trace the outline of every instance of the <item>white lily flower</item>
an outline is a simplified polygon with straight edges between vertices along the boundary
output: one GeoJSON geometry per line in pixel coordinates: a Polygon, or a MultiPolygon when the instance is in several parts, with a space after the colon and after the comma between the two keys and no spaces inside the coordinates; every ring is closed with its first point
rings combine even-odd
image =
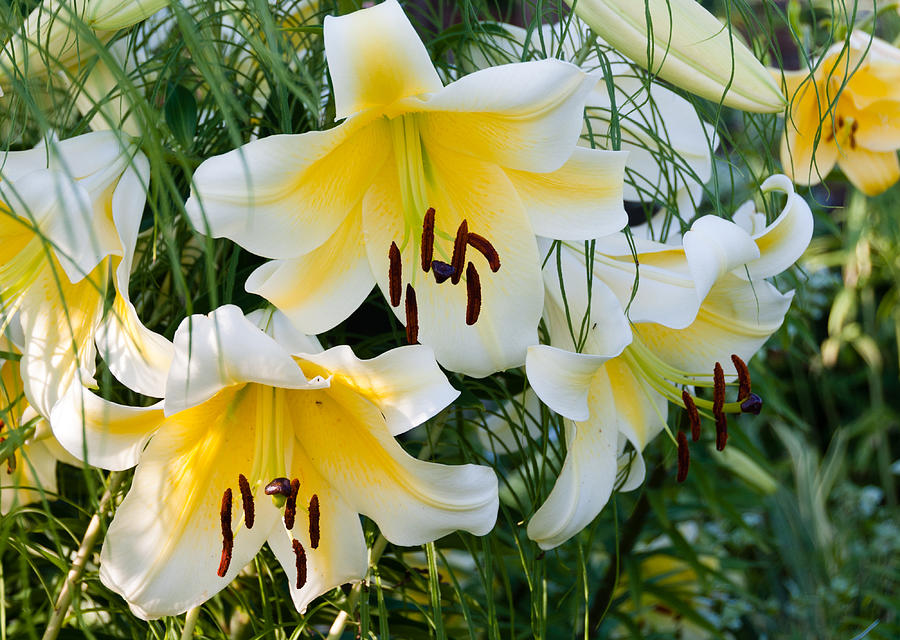
{"type": "Polygon", "coordinates": [[[550,258],[544,272],[548,302],[545,314],[551,344],[530,347],[526,364],[527,377],[541,401],[566,419],[567,457],[551,494],[529,522],[528,533],[543,549],[557,546],[589,524],[604,506],[615,488],[625,490],[639,486],[644,476],[642,449],[665,427],[669,402],[682,407],[689,401],[704,415],[723,420],[726,412],[757,411],[742,383],[738,400],[718,407],[708,400],[685,395],[690,387],[715,387],[738,374],[732,353],[745,363],[781,325],[793,293],[783,294],[765,280],[789,267],[809,244],[813,226],[812,213],[786,177],[778,174],[763,183],[762,192],[782,191],[788,199],[779,217],[766,227],[765,216],[743,208],[733,223],[711,215],[697,219],[679,247],[634,237],[637,261],[624,234],[598,239],[588,267],[584,249],[565,243],[550,258]],[[630,466],[622,458],[626,440],[635,452],[630,466]],[[582,337],[578,327],[584,314],[589,320],[582,337]],[[593,285],[588,293],[586,272],[591,268],[593,285]],[[564,299],[575,328],[570,332],[564,299]],[[722,374],[710,375],[719,362],[722,374]]]}
{"type": "Polygon", "coordinates": [[[115,514],[101,552],[100,580],[127,600],[134,614],[146,619],[185,612],[224,588],[267,542],[286,571],[294,603],[300,612],[316,597],[345,582],[363,578],[367,570],[366,547],[358,513],[373,518],[390,543],[415,546],[461,529],[483,536],[493,527],[498,507],[497,480],[491,468],[474,465],[447,466],[418,460],[406,454],[394,438],[433,416],[457,396],[426,346],[406,346],[369,360],[358,360],[346,345],[322,351],[315,339],[297,333],[283,316],[256,316],[277,339],[263,332],[236,307],[228,305],[208,315],[187,318],[175,334],[175,358],[167,379],[165,400],[158,406],[137,411],[93,399],[80,411],[71,411],[62,431],[76,438],[83,432],[87,451],[124,466],[130,459],[138,462],[130,491],[115,514]]]}
{"type": "Polygon", "coordinates": [[[407,329],[407,338],[433,347],[438,361],[446,368],[479,377],[523,363],[527,346],[536,342],[543,297],[536,234],[567,239],[600,236],[621,229],[627,221],[621,201],[625,153],[576,148],[586,98],[597,79],[566,62],[547,60],[485,69],[443,86],[424,46],[396,0],[388,0],[378,6],[324,21],[325,47],[334,88],[336,116],[347,120],[331,130],[267,137],[201,164],[194,176],[194,189],[186,207],[194,225],[215,237],[228,237],[254,253],[276,259],[253,272],[245,287],[275,303],[306,334],[325,332],[352,314],[376,282],[407,329]]]}
{"type": "MultiPolygon", "coordinates": [[[[586,103],[588,123],[582,133],[581,146],[611,148],[613,112],[617,116],[622,150],[628,151],[624,197],[628,201],[656,201],[675,200],[681,218],[690,219],[702,198],[703,186],[712,175],[712,153],[719,143],[715,128],[703,120],[688,101],[638,72],[633,64],[613,51],[604,52],[611,74],[614,94],[611,98],[606,80],[600,79],[591,91],[586,103]]],[[[573,17],[570,22],[544,25],[531,33],[520,27],[502,23],[497,25],[505,31],[506,37],[496,35],[487,43],[472,44],[466,51],[464,61],[479,68],[547,55],[578,63],[587,72],[603,72],[596,44],[604,45],[579,18],[573,17]]]]}
{"type": "Polygon", "coordinates": [[[762,112],[779,112],[785,107],[785,101],[766,69],[732,31],[695,0],[579,0],[567,2],[584,22],[603,39],[627,57],[673,84],[714,102],[745,111],[762,112]]]}
{"type": "Polygon", "coordinates": [[[7,153],[0,173],[0,248],[0,320],[15,329],[15,340],[22,353],[22,372],[27,400],[43,417],[49,417],[58,400],[72,388],[93,384],[97,346],[113,374],[126,385],[145,395],[161,396],[164,388],[164,373],[171,356],[171,343],[143,327],[128,297],[128,280],[149,177],[149,163],[140,151],[122,143],[114,132],[104,130],[25,151],[7,153]],[[115,290],[112,307],[104,315],[104,301],[110,284],[115,290]]]}
{"type": "MultiPolygon", "coordinates": [[[[65,451],[55,439],[45,419],[39,417],[24,398],[22,381],[19,372],[18,362],[3,360],[0,364],[0,437],[5,440],[3,432],[34,424],[35,429],[31,436],[6,460],[4,472],[0,472],[0,516],[9,513],[12,508],[40,501],[45,497],[50,498],[57,492],[56,469],[58,461],[80,466],[79,461],[65,451]]],[[[6,345],[4,350],[9,350],[12,345],[6,345]]]]}
{"type": "Polygon", "coordinates": [[[79,2],[68,0],[45,0],[29,14],[22,26],[5,45],[0,53],[0,83],[8,85],[13,78],[43,77],[50,71],[78,67],[81,61],[94,54],[96,45],[108,42],[118,31],[143,20],[168,4],[170,0],[86,0],[79,2]],[[83,37],[92,30],[94,37],[83,37]]]}

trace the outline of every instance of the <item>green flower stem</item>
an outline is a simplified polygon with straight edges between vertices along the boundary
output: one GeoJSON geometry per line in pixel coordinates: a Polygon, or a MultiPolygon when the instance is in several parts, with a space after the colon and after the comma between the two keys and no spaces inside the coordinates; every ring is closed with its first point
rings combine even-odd
{"type": "Polygon", "coordinates": [[[48,625],[41,640],[56,640],[66,616],[78,583],[82,577],[86,563],[91,554],[101,532],[101,518],[109,507],[113,497],[125,476],[125,472],[114,472],[109,475],[107,488],[99,501],[99,505],[87,528],[83,539],[58,597],[48,625]]]}

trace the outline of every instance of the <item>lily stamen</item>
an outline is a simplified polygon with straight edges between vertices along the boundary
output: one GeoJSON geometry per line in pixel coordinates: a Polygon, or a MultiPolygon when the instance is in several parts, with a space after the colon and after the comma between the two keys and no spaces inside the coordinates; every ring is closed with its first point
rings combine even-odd
{"type": "Polygon", "coordinates": [[[418,341],[418,314],[416,296],[415,292],[411,284],[407,284],[405,301],[406,319],[406,335],[408,344],[416,344],[418,341]]]}
{"type": "Polygon", "coordinates": [[[714,383],[713,390],[713,414],[717,416],[722,413],[725,402],[726,384],[722,367],[720,363],[716,361],[714,368],[713,379],[714,383]]]}
{"type": "Polygon", "coordinates": [[[296,500],[299,489],[299,479],[296,478],[291,481],[291,490],[290,494],[286,499],[284,515],[283,518],[286,529],[290,531],[294,527],[296,515],[296,500]]]}
{"type": "Polygon", "coordinates": [[[684,431],[679,431],[677,435],[678,455],[678,467],[676,479],[678,483],[683,483],[686,479],[688,474],[690,463],[690,456],[687,439],[686,435],[684,431]]]}
{"type": "Polygon", "coordinates": [[[751,392],[751,382],[749,370],[745,362],[740,357],[735,354],[732,354],[731,358],[737,372],[739,383],[738,400],[741,401],[749,397],[751,392]]]}
{"type": "Polygon", "coordinates": [[[691,439],[695,442],[699,441],[701,433],[701,425],[699,412],[695,404],[691,395],[686,390],[682,390],[682,398],[686,410],[687,410],[691,431],[691,439]]]}
{"type": "Polygon", "coordinates": [[[487,239],[480,235],[470,232],[467,236],[467,244],[480,252],[487,260],[492,272],[497,272],[501,267],[499,255],[494,247],[487,239]]]}
{"type": "Polygon", "coordinates": [[[451,263],[453,269],[453,273],[451,277],[452,284],[458,284],[461,278],[466,259],[466,249],[468,234],[468,228],[467,221],[463,220],[459,225],[455,239],[451,263]]]}
{"type": "Polygon", "coordinates": [[[231,488],[227,488],[223,494],[220,510],[220,521],[223,540],[223,547],[219,566],[217,572],[218,577],[224,577],[228,570],[232,558],[233,548],[233,534],[231,526],[232,494],[231,488]]]}
{"type": "Polygon", "coordinates": [[[429,208],[424,216],[421,240],[421,264],[423,271],[427,273],[432,266],[434,242],[435,208],[429,208]]]}
{"type": "Polygon", "coordinates": [[[296,588],[300,589],[305,585],[307,578],[307,563],[305,550],[302,545],[298,540],[294,539],[292,542],[292,548],[295,555],[295,565],[297,573],[296,583],[296,588]]]}
{"type": "Polygon", "coordinates": [[[395,307],[399,306],[401,298],[402,274],[402,268],[400,252],[396,242],[392,242],[389,251],[389,293],[391,306],[395,307]]]}
{"type": "Polygon", "coordinates": [[[319,500],[317,494],[313,494],[310,499],[308,508],[309,516],[309,530],[310,546],[314,549],[318,548],[320,537],[320,530],[319,523],[320,515],[319,500]]]}
{"type": "Polygon", "coordinates": [[[716,447],[717,451],[723,451],[727,443],[728,436],[727,425],[727,418],[725,413],[721,412],[715,415],[716,433],[716,447]]]}
{"type": "Polygon", "coordinates": [[[15,452],[8,457],[6,462],[7,468],[6,474],[10,475],[14,473],[17,467],[17,458],[15,452]]]}
{"type": "Polygon", "coordinates": [[[255,506],[253,496],[249,482],[243,474],[239,474],[238,482],[242,500],[242,504],[244,515],[244,521],[248,529],[252,529],[255,519],[255,506]]]}
{"type": "Polygon", "coordinates": [[[466,273],[467,302],[466,313],[466,324],[471,326],[477,322],[481,308],[481,289],[479,276],[472,262],[468,262],[466,273]]]}

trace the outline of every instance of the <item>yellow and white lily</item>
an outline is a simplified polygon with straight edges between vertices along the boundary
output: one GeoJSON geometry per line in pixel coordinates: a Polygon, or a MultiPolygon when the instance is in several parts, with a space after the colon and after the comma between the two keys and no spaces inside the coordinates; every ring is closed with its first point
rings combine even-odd
{"type": "Polygon", "coordinates": [[[52,72],[77,69],[86,59],[96,53],[96,47],[108,43],[118,31],[143,20],[168,4],[170,0],[87,0],[76,2],[69,0],[45,0],[26,17],[25,22],[0,51],[0,85],[7,86],[15,80],[43,77],[52,72]]]}
{"type": "Polygon", "coordinates": [[[710,13],[696,0],[566,0],[575,13],[595,32],[617,50],[646,69],[677,86],[717,103],[745,111],[760,112],[780,112],[785,104],[777,86],[751,51],[730,28],[710,13]]]}
{"type": "Polygon", "coordinates": [[[865,32],[855,30],[845,42],[837,43],[828,49],[811,74],[805,70],[782,72],[785,95],[791,99],[781,146],[781,161],[785,171],[798,185],[817,185],[837,165],[857,189],[870,196],[880,194],[900,179],[900,163],[896,154],[900,146],[900,49],[865,32]]]}
{"type": "Polygon", "coordinates": [[[334,88],[336,116],[347,120],[328,131],[267,137],[207,161],[197,169],[187,211],[198,230],[230,238],[254,253],[273,259],[250,276],[246,290],[262,295],[287,314],[302,331],[313,334],[335,327],[359,306],[376,282],[407,329],[408,339],[432,346],[442,366],[477,377],[522,364],[527,346],[535,343],[543,299],[536,234],[569,240],[600,236],[621,229],[627,220],[621,203],[625,153],[577,148],[585,101],[597,78],[568,63],[550,60],[494,67],[471,74],[444,87],[421,40],[395,0],[340,17],[324,19],[325,47],[334,88]]]}
{"type": "Polygon", "coordinates": [[[0,363],[0,441],[7,441],[8,433],[19,428],[33,426],[35,431],[6,460],[0,473],[0,515],[6,515],[11,509],[50,498],[57,492],[56,469],[58,461],[80,466],[80,462],[63,449],[54,437],[46,420],[42,418],[29,406],[25,398],[17,362],[3,359],[0,363]]]}
{"type": "Polygon", "coordinates": [[[26,397],[37,412],[48,419],[59,399],[74,387],[92,386],[97,347],[116,377],[134,390],[152,396],[162,396],[165,375],[157,372],[171,359],[171,343],[143,327],[128,297],[128,280],[149,177],[147,159],[134,147],[124,143],[112,131],[102,131],[6,155],[0,175],[0,318],[22,352],[21,366],[26,397]],[[110,310],[104,308],[110,284],[115,291],[110,310]]]}
{"type": "MultiPolygon", "coordinates": [[[[611,97],[606,82],[602,79],[593,87],[587,100],[587,122],[582,133],[581,146],[609,149],[612,144],[612,124],[614,111],[618,121],[621,149],[629,152],[626,164],[625,201],[675,201],[681,219],[691,219],[702,197],[704,184],[711,178],[712,154],[718,145],[718,137],[714,127],[702,119],[688,101],[651,79],[620,55],[611,50],[604,53],[610,71],[614,93],[611,97]]],[[[536,58],[555,57],[579,63],[582,70],[600,73],[603,67],[596,45],[604,45],[579,18],[573,16],[569,22],[543,25],[531,34],[521,27],[500,23],[504,36],[493,35],[488,42],[481,42],[468,48],[465,60],[477,68],[536,58]]]]}
{"type": "MultiPolygon", "coordinates": [[[[563,243],[555,246],[544,272],[548,303],[544,312],[551,344],[530,347],[526,364],[528,380],[541,401],[564,417],[568,454],[552,492],[529,522],[528,533],[543,549],[557,546],[581,530],[599,513],[616,487],[626,490],[640,485],[644,472],[641,450],[666,426],[667,403],[684,407],[683,392],[692,387],[712,387],[714,364],[721,363],[725,377],[736,373],[731,354],[746,362],[780,326],[792,299],[765,280],[789,267],[801,254],[811,238],[813,221],[810,210],[785,176],[773,176],[762,184],[762,192],[781,191],[788,196],[783,211],[769,226],[752,205],[742,208],[733,223],[711,215],[697,219],[678,247],[635,237],[636,258],[624,233],[596,240],[587,257],[584,247],[563,243]],[[629,442],[634,454],[624,452],[629,442]],[[589,291],[587,273],[593,273],[589,291]],[[584,316],[585,331],[578,330],[584,316]]],[[[709,400],[691,397],[702,414],[742,411],[741,402],[732,402],[717,410],[709,400]]]]}
{"type": "Polygon", "coordinates": [[[358,360],[346,345],[322,351],[315,339],[299,334],[282,315],[257,313],[250,319],[231,305],[186,319],[175,334],[175,357],[167,378],[165,400],[158,407],[136,410],[92,399],[59,430],[84,435],[90,460],[97,454],[121,465],[138,461],[131,489],[114,516],[101,552],[100,580],[127,600],[134,614],[146,619],[185,612],[224,588],[267,542],[286,571],[294,604],[302,612],[314,598],[345,582],[363,578],[367,570],[366,546],[358,513],[373,518],[390,543],[413,546],[462,529],[482,536],[492,528],[498,507],[497,481],[492,469],[475,465],[445,466],[409,457],[394,438],[438,413],[457,396],[426,346],[417,345],[397,348],[371,360],[358,360]]]}

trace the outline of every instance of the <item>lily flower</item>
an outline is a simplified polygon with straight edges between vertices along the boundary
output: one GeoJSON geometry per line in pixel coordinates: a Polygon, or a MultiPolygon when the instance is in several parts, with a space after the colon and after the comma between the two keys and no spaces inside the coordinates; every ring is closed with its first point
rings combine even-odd
{"type": "Polygon", "coordinates": [[[854,31],[846,42],[837,43],[828,49],[811,74],[804,70],[783,72],[784,93],[791,101],[781,146],[781,161],[786,173],[799,185],[818,184],[837,164],[854,186],[869,196],[880,194],[900,179],[900,164],[897,157],[900,139],[900,49],[863,31],[854,31]]]}
{"type": "MultiPolygon", "coordinates": [[[[564,418],[568,454],[552,492],[528,523],[528,534],[545,550],[561,544],[589,524],[605,505],[614,489],[628,490],[641,484],[645,472],[641,451],[666,426],[667,404],[688,408],[692,423],[692,439],[699,439],[701,415],[716,423],[717,448],[723,448],[727,439],[726,413],[759,412],[759,399],[752,395],[745,363],[781,325],[793,294],[783,294],[765,280],[789,267],[805,249],[812,235],[811,211],[785,176],[773,176],[763,183],[762,192],[781,191],[787,195],[786,205],[776,220],[766,227],[764,214],[756,213],[751,204],[740,209],[733,223],[711,215],[696,220],[679,247],[634,237],[636,257],[623,233],[593,241],[594,251],[586,256],[585,248],[562,242],[551,254],[544,272],[548,302],[545,314],[551,344],[530,347],[526,363],[527,378],[541,401],[564,418]],[[740,381],[736,400],[726,401],[726,378],[740,381]],[[713,388],[714,400],[696,397],[690,390],[697,387],[713,388]],[[588,269],[592,274],[590,290],[587,285],[588,269]]],[[[686,441],[678,453],[686,455],[686,441]]]]}
{"type": "Polygon", "coordinates": [[[0,473],[0,515],[6,515],[14,507],[41,501],[43,497],[55,494],[57,490],[56,471],[57,461],[80,466],[80,462],[63,449],[54,437],[46,420],[38,416],[24,398],[22,382],[17,362],[4,359],[0,364],[0,442],[7,441],[9,432],[23,427],[34,426],[34,430],[21,446],[7,458],[0,473]]]}
{"type": "Polygon", "coordinates": [[[26,151],[6,153],[0,175],[0,246],[3,250],[0,271],[0,320],[12,330],[13,340],[22,352],[21,366],[26,398],[39,414],[49,419],[55,404],[71,387],[92,386],[97,347],[114,375],[137,392],[158,397],[164,392],[164,375],[157,372],[171,360],[171,343],[143,327],[128,297],[128,280],[149,177],[149,162],[136,148],[123,146],[115,132],[99,131],[26,151]],[[111,308],[104,314],[104,301],[111,285],[114,291],[111,308]]]}
{"type": "MultiPolygon", "coordinates": [[[[611,149],[613,113],[618,121],[621,149],[629,152],[626,163],[625,200],[635,202],[674,199],[681,219],[691,219],[702,197],[704,184],[710,179],[712,171],[712,152],[719,146],[715,127],[703,120],[688,101],[649,78],[632,63],[613,51],[604,53],[614,89],[611,96],[606,81],[600,80],[592,89],[586,102],[587,121],[579,145],[611,149]]],[[[550,55],[578,63],[587,72],[600,71],[603,67],[593,39],[604,45],[579,18],[573,16],[570,22],[541,25],[539,32],[530,33],[521,27],[502,23],[497,25],[506,33],[502,36],[493,35],[489,42],[470,45],[464,60],[479,68],[550,55]]]]}
{"type": "Polygon", "coordinates": [[[535,343],[543,299],[536,234],[567,239],[601,236],[622,229],[627,219],[621,202],[625,153],[577,148],[586,98],[597,79],[568,63],[551,60],[501,66],[478,71],[444,87],[423,44],[396,0],[387,0],[380,5],[324,21],[325,48],[334,89],[336,116],[346,120],[334,129],[260,139],[203,163],[196,172],[187,210],[195,227],[217,237],[227,237],[256,254],[275,259],[252,273],[245,287],[274,303],[305,333],[316,334],[336,326],[360,305],[376,282],[406,328],[408,341],[430,345],[443,367],[477,377],[522,364],[528,346],[535,343]]]}
{"type": "Polygon", "coordinates": [[[22,26],[5,45],[0,53],[0,84],[7,85],[15,78],[45,77],[49,71],[77,68],[83,60],[95,52],[95,46],[106,44],[120,30],[140,22],[168,4],[170,0],[87,0],[80,2],[65,0],[44,0],[29,15],[22,26]],[[84,37],[89,31],[93,31],[93,37],[84,37]]]}
{"type": "Polygon", "coordinates": [[[714,102],[745,111],[758,112],[778,112],[784,108],[784,98],[764,67],[732,31],[695,0],[579,0],[575,2],[566,0],[575,13],[595,32],[614,48],[652,73],[677,86],[714,102]]]}
{"type": "Polygon", "coordinates": [[[89,454],[98,453],[121,466],[138,461],[131,489],[115,514],[101,551],[100,580],[127,600],[134,614],[146,619],[185,612],[226,587],[267,541],[287,574],[294,605],[302,612],[314,598],[347,581],[363,578],[367,570],[366,545],[358,513],[373,518],[390,543],[415,546],[461,529],[483,536],[493,527],[498,507],[497,480],[491,468],[474,465],[447,466],[418,460],[406,454],[394,438],[442,411],[458,395],[437,365],[428,347],[403,346],[370,360],[358,360],[346,345],[322,351],[315,339],[297,333],[282,315],[255,314],[252,318],[269,331],[265,333],[233,305],[186,319],[175,333],[175,357],[167,378],[165,398],[160,407],[136,410],[90,399],[81,412],[69,411],[66,434],[84,433],[89,454]]]}

